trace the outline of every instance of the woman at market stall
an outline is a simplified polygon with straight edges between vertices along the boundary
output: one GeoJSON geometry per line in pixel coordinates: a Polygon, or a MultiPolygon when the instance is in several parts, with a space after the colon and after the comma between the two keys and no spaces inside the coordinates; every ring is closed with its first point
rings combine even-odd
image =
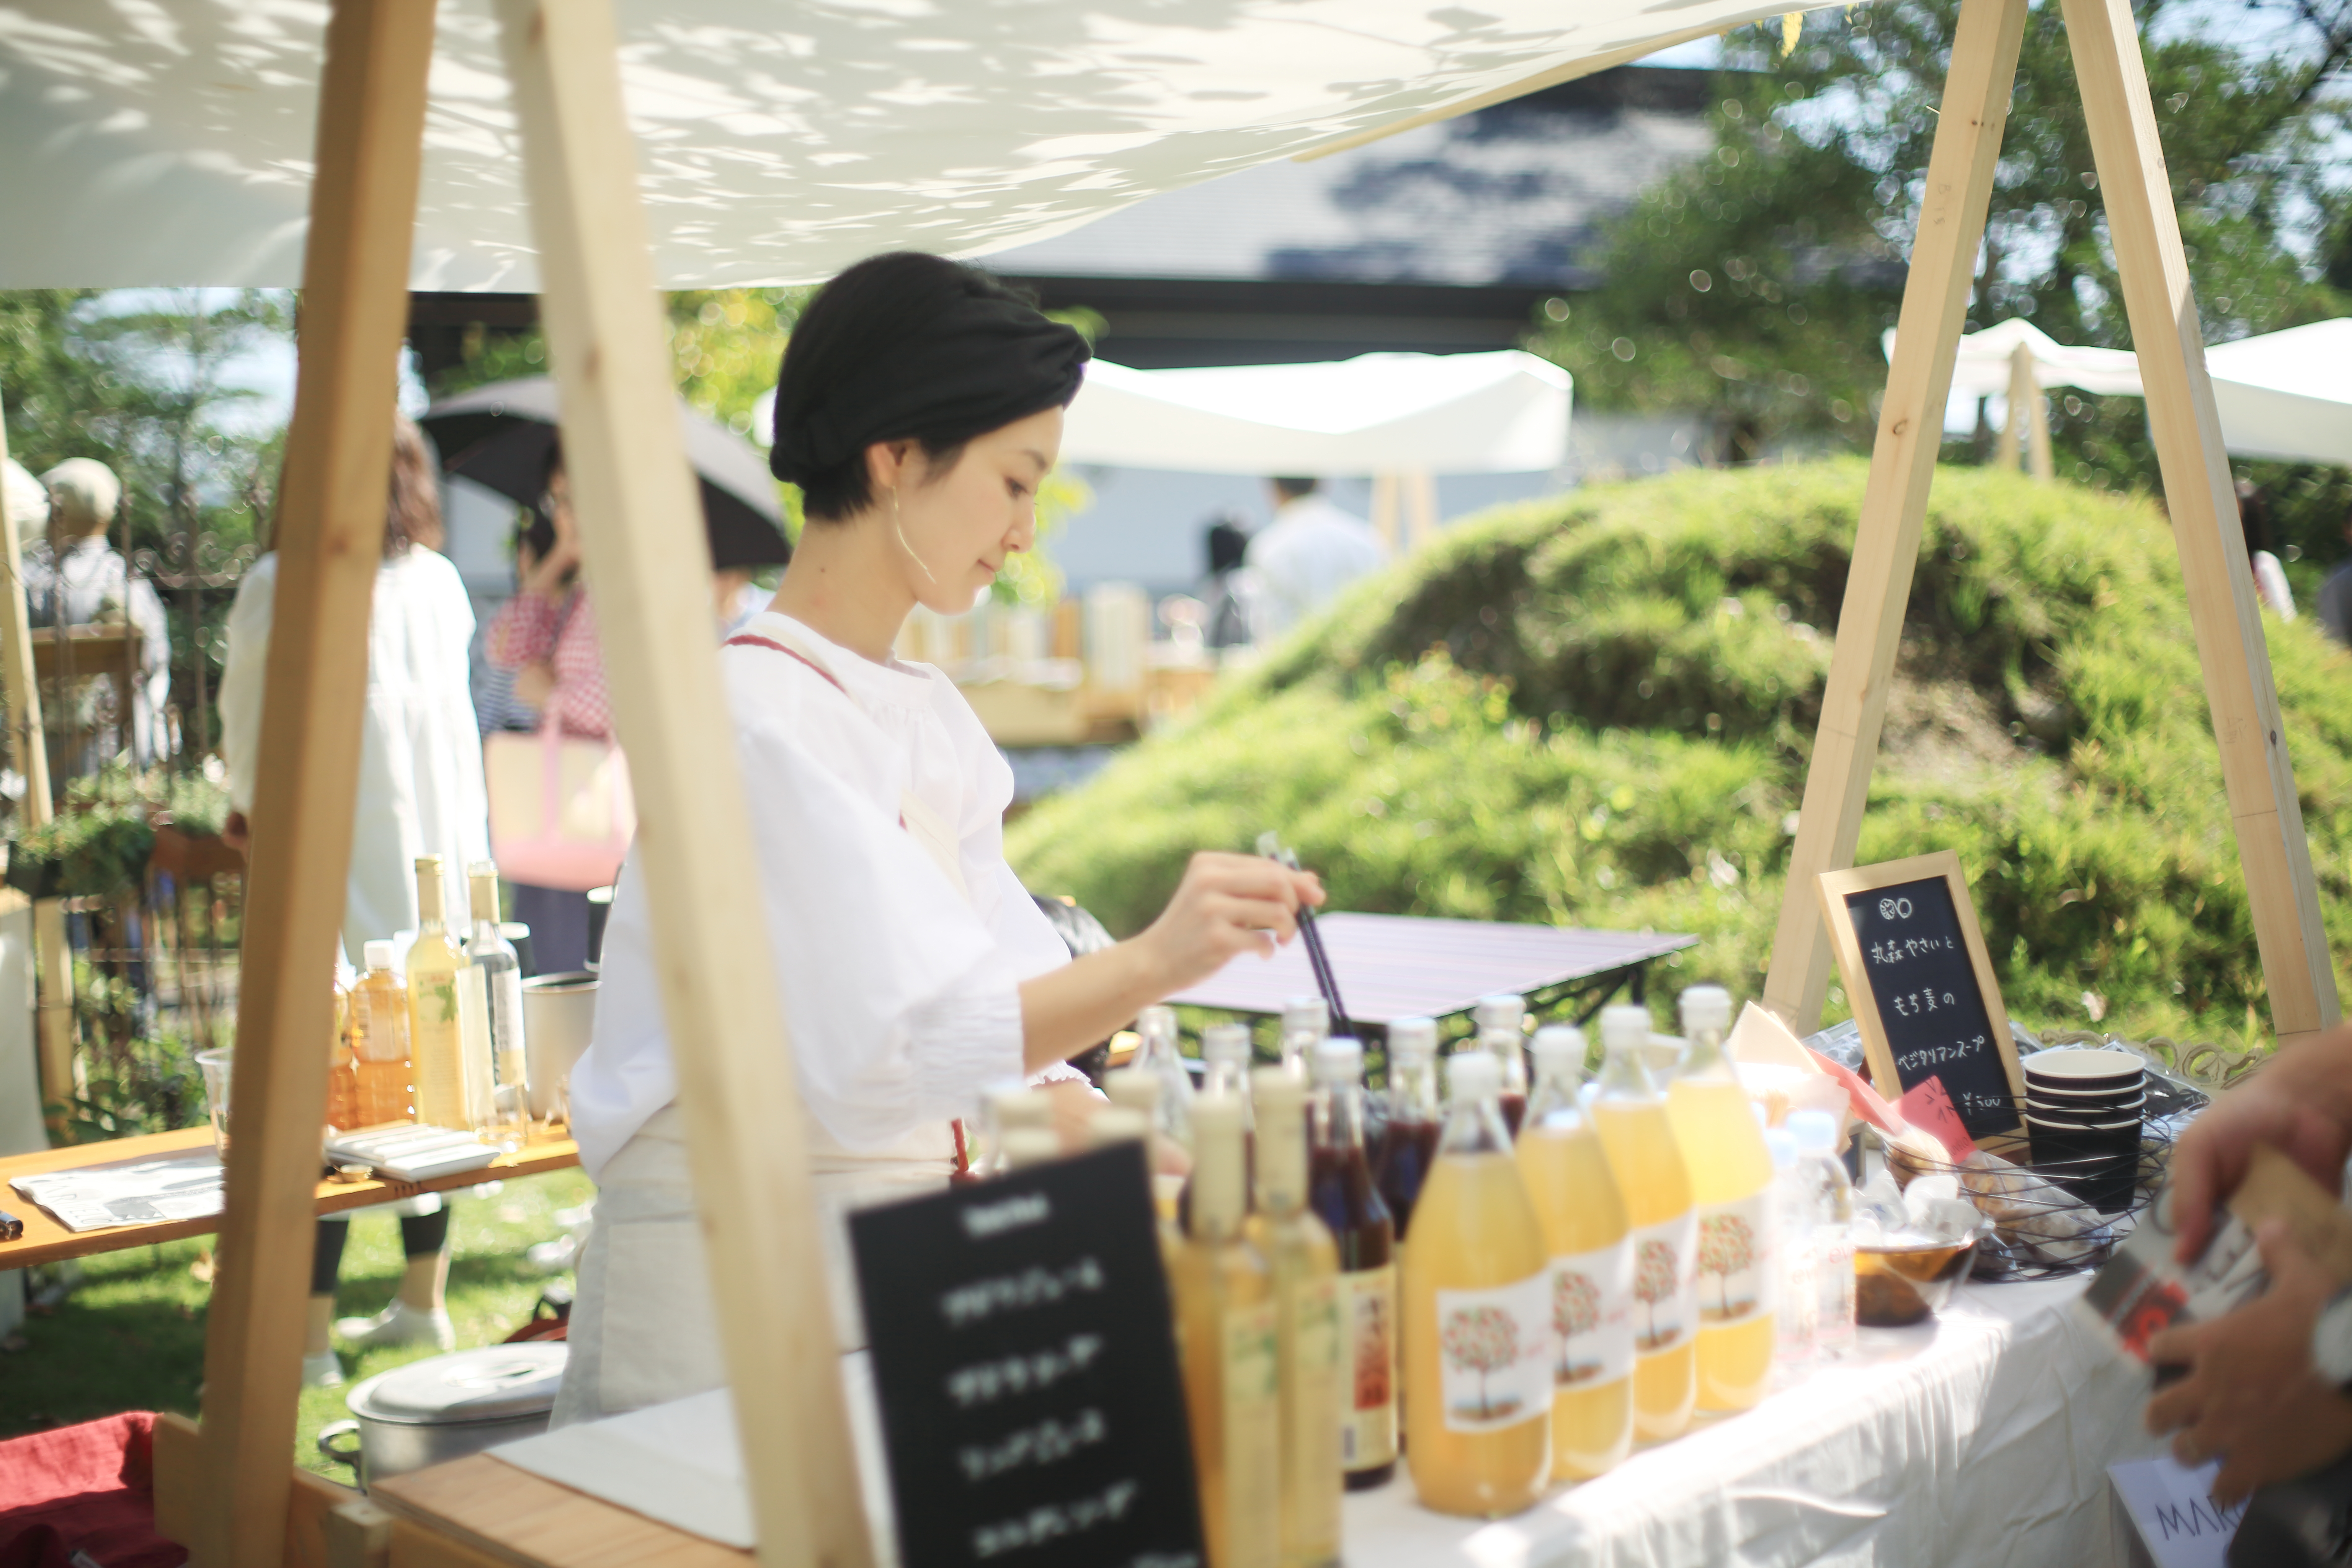
{"type": "MultiPolygon", "coordinates": [[[[935,668],[898,661],[891,648],[914,606],[958,615],[987,591],[1008,554],[1033,542],[1036,489],[1056,459],[1065,408],[1079,388],[1087,345],[978,270],[922,254],[896,253],[861,262],[827,285],[799,320],[784,356],[774,406],[773,471],[803,489],[808,521],[771,609],[728,644],[722,664],[754,829],[745,868],[762,890],[772,958],[789,1021],[844,1345],[860,1342],[838,1215],[850,1205],[946,1184],[961,1156],[957,1128],[984,1086],[1051,1068],[1235,955],[1291,939],[1298,907],[1322,899],[1315,878],[1238,854],[1195,855],[1160,919],[1137,937],[1073,961],[1003,859],[1002,817],[1012,794],[1011,771],[953,684],[935,668]]],[[[605,937],[594,1040],[571,1076],[572,1125],[601,1194],[581,1270],[558,1424],[661,1403],[724,1383],[640,876],[625,868],[605,937]]]]}

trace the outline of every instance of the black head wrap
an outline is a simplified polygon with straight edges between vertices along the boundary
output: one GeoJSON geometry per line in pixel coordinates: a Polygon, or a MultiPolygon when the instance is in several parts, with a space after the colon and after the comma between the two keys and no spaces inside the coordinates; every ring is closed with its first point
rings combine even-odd
{"type": "Polygon", "coordinates": [[[959,443],[1074,398],[1091,352],[1080,332],[1049,319],[982,271],[937,257],[901,251],[872,258],[849,268],[824,288],[796,323],[783,359],[775,402],[771,468],[778,479],[805,486],[856,457],[874,442],[918,437],[933,447],[959,443]]]}

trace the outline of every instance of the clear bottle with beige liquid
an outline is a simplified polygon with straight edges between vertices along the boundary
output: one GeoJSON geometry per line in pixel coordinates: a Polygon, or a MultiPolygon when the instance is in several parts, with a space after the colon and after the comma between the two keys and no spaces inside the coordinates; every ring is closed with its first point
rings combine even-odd
{"type": "Polygon", "coordinates": [[[1285,1568],[1331,1568],[1339,1563],[1343,1473],[1340,1454],[1339,1258],[1332,1234],[1308,1207],[1307,1084],[1283,1066],[1260,1067],[1251,1075],[1257,1131],[1255,1207],[1246,1231],[1270,1268],[1277,1315],[1282,1563],[1285,1568]]]}

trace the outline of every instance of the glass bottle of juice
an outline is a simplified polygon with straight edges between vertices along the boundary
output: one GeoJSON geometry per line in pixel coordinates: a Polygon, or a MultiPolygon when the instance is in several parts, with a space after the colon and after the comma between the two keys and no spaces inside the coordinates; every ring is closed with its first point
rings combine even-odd
{"type": "Polygon", "coordinates": [[[1646,1442],[1675,1437],[1687,1426],[1696,1396],[1694,1339],[1697,1325],[1695,1279],[1696,1228],[1686,1167],[1667,1116],[1666,1102],[1650,1080],[1644,1059],[1650,1031],[1649,1011],[1638,1005],[1604,1007],[1600,1017],[1606,1065],[1590,1110],[1626,1209],[1633,1263],[1634,1373],[1633,1382],[1635,1435],[1646,1442]]]}
{"type": "Polygon", "coordinates": [[[1328,1005],[1320,995],[1302,995],[1286,998],[1281,1014],[1280,1062],[1284,1069],[1303,1084],[1308,1080],[1315,1048],[1329,1037],[1330,1021],[1328,1005]]]}
{"type": "Polygon", "coordinates": [[[1396,1375],[1396,1276],[1393,1222],[1373,1183],[1363,1146],[1362,1049],[1358,1040],[1336,1036],[1317,1047],[1311,1068],[1316,1094],[1310,1121],[1309,1202],[1334,1237],[1339,1256],[1340,1463],[1348,1490],[1384,1486],[1393,1476],[1397,1451],[1396,1375]]]}
{"type": "MultiPolygon", "coordinates": [[[[1250,1098],[1251,1035],[1245,1026],[1229,1023],[1210,1026],[1202,1032],[1202,1057],[1204,1068],[1200,1093],[1230,1095],[1241,1110],[1245,1209],[1255,1188],[1255,1131],[1250,1098]]],[[[1181,1226],[1188,1226],[1192,1188],[1197,1184],[1197,1160],[1194,1177],[1189,1178],[1178,1200],[1178,1220],[1181,1226]]]]}
{"type": "Polygon", "coordinates": [[[1189,1107],[1194,1093],[1191,1074],[1178,1048],[1178,1020],[1172,1008],[1157,1005],[1143,1008],[1136,1020],[1140,1044],[1131,1068],[1152,1077],[1160,1086],[1153,1111],[1155,1131],[1182,1146],[1190,1147],[1189,1107]]]}
{"type": "Polygon", "coordinates": [[[349,973],[347,963],[339,956],[333,991],[334,1024],[324,1119],[329,1128],[347,1131],[366,1124],[360,1120],[360,1100],[357,1066],[352,1039],[353,1018],[352,983],[346,978],[349,973]]]}
{"type": "Polygon", "coordinates": [[[1535,1079],[1515,1154],[1551,1253],[1551,1314],[1554,1335],[1552,1418],[1554,1479],[1580,1480],[1611,1469],[1629,1454],[1633,1436],[1633,1262],[1626,1212],[1596,1130],[1579,1102],[1586,1041],[1578,1028],[1548,1025],[1534,1036],[1535,1079]]]}
{"type": "Polygon", "coordinates": [[[1285,1568],[1336,1568],[1339,1559],[1342,1467],[1340,1454],[1339,1257],[1331,1233],[1307,1206],[1308,1168],[1306,1134],[1308,1086],[1280,1065],[1256,1068],[1251,1075],[1258,1134],[1255,1205],[1247,1233],[1269,1267],[1277,1310],[1282,1562],[1285,1568]]]}
{"type": "Polygon", "coordinates": [[[1526,1110],[1528,1086],[1525,1058],[1524,1021],[1526,1010],[1523,998],[1515,994],[1498,994],[1481,998],[1473,1009],[1478,1045],[1495,1055],[1501,1073],[1498,1105],[1507,1130],[1513,1138],[1517,1137],[1526,1110]]]}
{"type": "Polygon", "coordinates": [[[980,1171],[984,1174],[998,1174],[1010,1167],[1009,1152],[1015,1132],[1039,1132],[1050,1137],[1055,1135],[1052,1100],[1020,1079],[1010,1079],[982,1090],[984,1151],[980,1171]]]}
{"type": "Polygon", "coordinates": [[[1185,1179],[1180,1174],[1163,1174],[1163,1157],[1173,1141],[1163,1130],[1157,1111],[1163,1097],[1163,1079],[1136,1065],[1107,1074],[1102,1088],[1114,1107],[1140,1115],[1147,1130],[1147,1161],[1155,1210],[1166,1242],[1176,1235],[1180,1199],[1185,1179]]]}
{"type": "Polygon", "coordinates": [[[484,860],[468,867],[472,936],[466,947],[467,955],[482,975],[488,1004],[487,1014],[494,1085],[494,1121],[502,1131],[527,1140],[530,1122],[519,954],[500,931],[496,865],[484,860]]]}
{"type": "Polygon", "coordinates": [[[436,855],[415,859],[420,931],[407,955],[407,979],[417,1119],[425,1124],[450,1129],[476,1128],[467,1052],[467,1024],[461,1009],[461,982],[470,977],[470,963],[449,940],[445,928],[443,862],[436,855]]]}
{"type": "Polygon", "coordinates": [[[361,1127],[415,1120],[409,1004],[406,989],[393,970],[394,943],[380,939],[363,944],[365,971],[352,992],[354,1049],[361,1127]]]}
{"type": "Polygon", "coordinates": [[[1278,1332],[1271,1275],[1265,1259],[1244,1236],[1240,1101],[1231,1095],[1204,1093],[1192,1102],[1195,1168],[1187,1232],[1171,1277],[1208,1568],[1275,1568],[1280,1559],[1280,1494],[1277,1454],[1279,1390],[1278,1332]]]}
{"type": "Polygon", "coordinates": [[[1446,1065],[1450,1105],[1437,1155],[1418,1200],[1413,1240],[1403,1258],[1402,1295],[1407,1460],[1421,1503],[1435,1511],[1479,1518],[1517,1513],[1537,1500],[1549,1478],[1552,1390],[1549,1257],[1496,1105],[1500,1070],[1491,1053],[1474,1050],[1450,1058],[1446,1065]]]}
{"type": "Polygon", "coordinates": [[[1748,1098],[1722,1047],[1732,1020],[1731,996],[1720,986],[1685,988],[1678,1001],[1686,1049],[1679,1071],[1666,1091],[1668,1115],[1687,1169],[1696,1216],[1697,1403],[1705,1410],[1739,1410],[1753,1406],[1769,1392],[1776,1335],[1773,1316],[1780,1270],[1771,1157],[1748,1098]]]}
{"type": "Polygon", "coordinates": [[[1390,1023],[1387,1041],[1388,1114],[1376,1175],[1380,1194],[1391,1214],[1402,1258],[1412,1212],[1436,1152],[1441,1126],[1435,1061],[1437,1029],[1433,1019],[1406,1016],[1390,1023]]]}

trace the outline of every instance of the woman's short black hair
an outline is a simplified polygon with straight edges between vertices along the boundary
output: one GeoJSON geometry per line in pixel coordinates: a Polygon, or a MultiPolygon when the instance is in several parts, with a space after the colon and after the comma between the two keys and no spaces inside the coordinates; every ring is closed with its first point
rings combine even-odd
{"type": "Polygon", "coordinates": [[[780,370],[771,465],[777,476],[802,487],[807,516],[834,521],[854,515],[874,500],[865,452],[873,442],[911,438],[934,468],[950,467],[971,439],[1050,407],[1067,405],[1078,389],[1088,348],[1076,330],[1048,320],[1021,295],[979,268],[919,252],[892,252],[857,262],[824,287],[795,323],[780,370]]]}

